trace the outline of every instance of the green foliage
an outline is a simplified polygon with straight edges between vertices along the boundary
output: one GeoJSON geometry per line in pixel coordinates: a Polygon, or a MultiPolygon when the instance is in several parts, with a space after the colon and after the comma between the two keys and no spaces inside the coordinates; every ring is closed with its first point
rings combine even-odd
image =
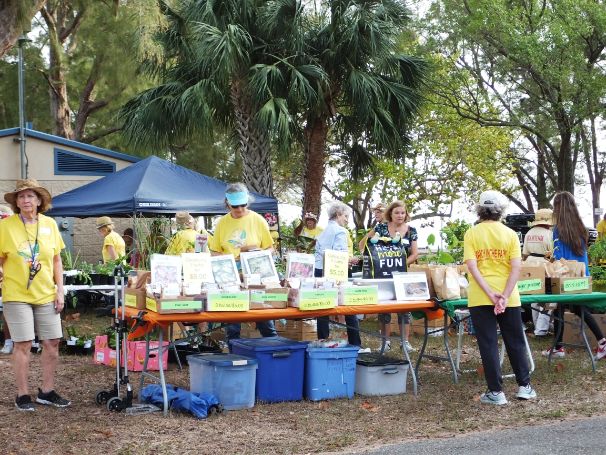
{"type": "Polygon", "coordinates": [[[71,251],[64,247],[60,254],[64,270],[77,270],[79,266],[80,260],[79,253],[72,255],[71,251]]]}
{"type": "Polygon", "coordinates": [[[598,240],[594,243],[588,248],[588,254],[591,264],[599,265],[606,262],[606,237],[598,240]]]}
{"type": "Polygon", "coordinates": [[[138,268],[150,270],[150,259],[151,255],[157,253],[162,255],[165,251],[171,236],[170,235],[171,222],[169,218],[162,217],[152,218],[148,218],[141,216],[137,216],[132,219],[134,237],[135,253],[139,259],[138,268]]]}
{"type": "Polygon", "coordinates": [[[446,226],[440,230],[442,237],[446,243],[449,252],[453,260],[452,262],[461,263],[463,262],[463,243],[465,232],[472,226],[464,220],[454,220],[447,223],[446,226]]]}

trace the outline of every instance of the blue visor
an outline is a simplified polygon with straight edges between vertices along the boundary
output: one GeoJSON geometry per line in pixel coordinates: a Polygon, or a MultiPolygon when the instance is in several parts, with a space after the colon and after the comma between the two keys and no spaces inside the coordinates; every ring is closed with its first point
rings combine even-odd
{"type": "Polygon", "coordinates": [[[235,192],[231,193],[225,193],[226,198],[230,206],[246,205],[248,202],[249,197],[248,192],[235,192]]]}

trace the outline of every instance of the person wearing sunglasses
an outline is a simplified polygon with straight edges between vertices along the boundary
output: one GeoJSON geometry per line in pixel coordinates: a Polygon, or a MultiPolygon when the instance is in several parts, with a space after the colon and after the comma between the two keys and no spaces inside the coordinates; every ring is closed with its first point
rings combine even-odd
{"type": "Polygon", "coordinates": [[[4,195],[5,201],[9,203],[15,213],[0,223],[0,267],[3,273],[2,289],[4,312],[14,344],[12,359],[17,389],[16,408],[21,411],[34,411],[35,407],[29,394],[28,385],[30,349],[36,336],[41,340],[43,348],[41,356],[42,380],[35,403],[60,407],[66,407],[72,404],[54,391],[54,378],[59,356],[59,343],[62,333],[60,314],[64,307],[63,270],[60,253],[65,246],[55,220],[42,214],[50,208],[51,198],[50,192],[33,179],[17,180],[15,190],[4,195]]]}
{"type": "MultiPolygon", "coordinates": [[[[244,183],[237,182],[228,185],[225,191],[225,204],[229,212],[220,218],[216,225],[214,235],[209,238],[208,245],[212,255],[233,254],[240,270],[240,253],[257,250],[273,250],[273,241],[266,220],[260,215],[248,208],[249,204],[253,199],[244,183]]],[[[278,336],[273,321],[257,322],[257,328],[264,337],[278,336]]],[[[236,324],[227,324],[226,329],[227,340],[240,338],[240,323],[236,324]]]]}

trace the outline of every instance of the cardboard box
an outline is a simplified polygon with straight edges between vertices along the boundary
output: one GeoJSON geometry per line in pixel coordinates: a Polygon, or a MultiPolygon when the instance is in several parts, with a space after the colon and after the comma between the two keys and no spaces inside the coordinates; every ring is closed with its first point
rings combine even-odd
{"type": "Polygon", "coordinates": [[[317,339],[317,322],[315,318],[310,320],[279,320],[275,322],[275,324],[278,335],[283,337],[298,341],[313,341],[317,339]]]}
{"type": "MultiPolygon", "coordinates": [[[[256,323],[242,323],[241,326],[240,338],[260,338],[261,336],[260,332],[256,329],[256,323]]],[[[282,336],[281,334],[278,335],[282,336]]]]}
{"type": "MultiPolygon", "coordinates": [[[[125,300],[124,302],[127,307],[135,308],[141,310],[147,309],[147,300],[154,300],[151,298],[147,297],[145,288],[125,288],[125,300]]],[[[153,304],[151,301],[150,303],[152,306],[153,304]]]]}
{"type": "Polygon", "coordinates": [[[255,289],[250,289],[250,310],[275,309],[287,308],[288,304],[288,300],[289,288],[279,288],[255,289]]]}
{"type": "Polygon", "coordinates": [[[552,294],[588,294],[592,292],[592,276],[586,277],[578,277],[550,278],[550,285],[548,289],[550,289],[552,294]]]}
{"type": "MultiPolygon", "coordinates": [[[[569,312],[564,312],[564,320],[565,322],[562,343],[581,345],[583,343],[581,335],[581,319],[576,314],[569,312]]],[[[606,333],[606,314],[593,314],[594,319],[601,329],[603,333],[606,333]]],[[[592,348],[597,348],[598,342],[592,332],[585,325],[585,334],[589,343],[592,348]]]]}
{"type": "MultiPolygon", "coordinates": [[[[444,322],[443,318],[439,318],[428,321],[428,329],[430,333],[430,336],[442,336],[443,332],[438,329],[444,329],[444,322]]],[[[411,324],[411,333],[419,335],[425,335],[424,320],[422,317],[421,319],[412,319],[411,324]]],[[[397,317],[395,320],[397,321],[397,317]]]]}
{"type": "Polygon", "coordinates": [[[324,289],[300,289],[290,288],[288,296],[288,305],[291,307],[296,307],[303,311],[308,310],[313,310],[333,308],[337,306],[338,302],[338,288],[324,289]]]}
{"type": "Polygon", "coordinates": [[[146,300],[146,310],[153,311],[161,314],[184,313],[198,313],[203,311],[203,296],[195,296],[191,297],[187,296],[177,296],[179,297],[167,298],[157,298],[151,297],[146,300]]]}
{"type": "Polygon", "coordinates": [[[545,269],[543,265],[526,265],[522,264],[520,275],[517,285],[520,294],[545,294],[545,269]]]}

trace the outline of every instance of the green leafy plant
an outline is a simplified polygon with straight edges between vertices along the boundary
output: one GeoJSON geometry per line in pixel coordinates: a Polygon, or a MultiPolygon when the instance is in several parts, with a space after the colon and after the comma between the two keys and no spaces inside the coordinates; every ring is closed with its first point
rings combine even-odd
{"type": "Polygon", "coordinates": [[[134,244],[134,250],[133,254],[136,258],[137,268],[150,270],[150,259],[151,255],[157,253],[162,255],[165,251],[170,237],[170,219],[161,217],[155,218],[146,218],[142,216],[133,216],[134,244]]]}
{"type": "Polygon", "coordinates": [[[597,241],[588,248],[588,252],[589,258],[591,263],[597,265],[601,264],[606,263],[606,237],[597,241]]]}
{"type": "Polygon", "coordinates": [[[446,243],[448,251],[453,260],[452,262],[461,263],[463,262],[463,243],[465,232],[472,226],[464,220],[454,220],[448,222],[445,227],[442,228],[440,232],[442,237],[446,243]]]}
{"type": "Polygon", "coordinates": [[[80,260],[79,253],[72,255],[72,252],[66,248],[61,251],[60,255],[61,257],[64,270],[74,270],[78,269],[79,264],[80,260]]]}
{"type": "Polygon", "coordinates": [[[79,281],[84,284],[92,284],[92,280],[90,275],[94,272],[94,267],[92,264],[82,261],[79,265],[78,270],[78,274],[77,276],[79,281]]]}

